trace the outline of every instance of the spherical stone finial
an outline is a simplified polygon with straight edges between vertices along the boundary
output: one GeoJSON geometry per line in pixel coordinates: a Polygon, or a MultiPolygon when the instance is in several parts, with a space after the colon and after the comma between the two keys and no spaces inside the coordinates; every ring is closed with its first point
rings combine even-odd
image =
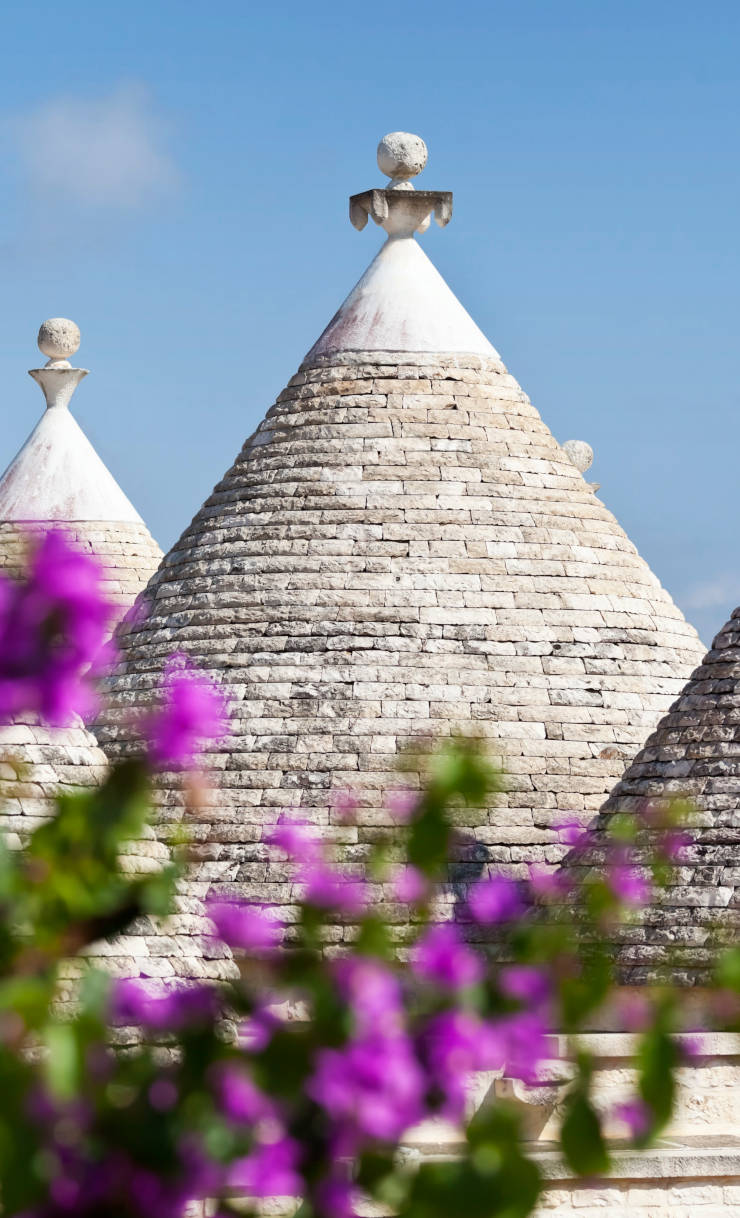
{"type": "Polygon", "coordinates": [[[404,132],[393,132],[385,135],[378,145],[377,154],[378,166],[383,173],[392,179],[392,184],[404,183],[421,172],[427,163],[428,155],[427,147],[423,139],[416,135],[404,132]]]}
{"type": "Polygon", "coordinates": [[[570,440],[561,445],[564,451],[574,466],[583,474],[589,469],[593,462],[594,456],[593,450],[589,444],[583,441],[575,440],[570,440]]]}
{"type": "Polygon", "coordinates": [[[53,318],[45,321],[40,327],[37,342],[39,348],[44,355],[51,360],[65,360],[76,353],[80,345],[81,337],[79,327],[72,321],[65,318],[53,318]]]}

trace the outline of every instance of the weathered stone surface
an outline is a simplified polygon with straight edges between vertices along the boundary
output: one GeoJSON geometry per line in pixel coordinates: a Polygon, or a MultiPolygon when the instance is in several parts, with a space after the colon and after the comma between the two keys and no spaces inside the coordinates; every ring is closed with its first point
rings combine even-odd
{"type": "Polygon", "coordinates": [[[740,919],[740,870],[735,862],[740,836],[740,609],[736,609],[717,635],[702,662],[612,792],[603,809],[605,818],[618,809],[639,810],[647,799],[686,795],[695,803],[698,813],[693,845],[683,853],[683,865],[676,874],[674,886],[662,895],[660,908],[652,908],[640,927],[633,929],[636,943],[622,953],[631,980],[639,973],[646,977],[665,961],[667,947],[686,979],[702,982],[711,966],[711,945],[729,936],[736,938],[740,919]]]}
{"type": "MultiPolygon", "coordinates": [[[[535,859],[555,864],[563,852],[553,825],[567,813],[592,814],[702,654],[699,640],[610,514],[594,495],[498,357],[371,351],[309,357],[165,560],[121,638],[123,663],[97,731],[109,755],[126,750],[130,714],[147,703],[168,653],[179,648],[219,680],[231,699],[231,736],[205,760],[212,768],[212,792],[203,802],[190,831],[207,850],[190,891],[249,895],[291,910],[296,895],[284,872],[251,846],[285,807],[299,807],[320,825],[335,825],[334,792],[352,786],[362,801],[356,845],[346,856],[359,861],[378,826],[392,822],[382,803],[389,789],[399,786],[398,753],[414,741],[443,738],[458,730],[483,736],[511,774],[507,790],[491,807],[466,816],[471,858],[463,880],[487,867],[507,866],[519,874],[535,859]]],[[[173,782],[163,781],[159,834],[163,842],[183,814],[173,782]]],[[[201,955],[206,921],[188,923],[194,969],[211,968],[201,955]]]]}

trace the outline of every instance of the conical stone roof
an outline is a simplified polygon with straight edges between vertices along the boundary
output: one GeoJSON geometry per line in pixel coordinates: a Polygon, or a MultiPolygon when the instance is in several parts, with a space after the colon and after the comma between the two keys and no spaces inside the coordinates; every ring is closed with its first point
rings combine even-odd
{"type": "MultiPolygon", "coordinates": [[[[43,368],[31,370],[30,375],[40,384],[46,399],[46,411],[0,479],[0,569],[15,576],[24,568],[27,550],[33,535],[53,527],[62,528],[77,547],[96,556],[103,568],[103,589],[122,617],[157,568],[162,553],[144,523],[101,460],[67,408],[73,392],[87,371],[71,367],[68,357],[76,352],[81,338],[76,324],[58,317],[44,323],[39,331],[39,347],[49,360],[43,368]]],[[[1,772],[4,780],[1,823],[12,844],[19,844],[30,830],[49,814],[54,791],[97,783],[108,764],[92,735],[82,723],[55,732],[34,722],[24,722],[0,729],[1,772]]]]}
{"type": "MultiPolygon", "coordinates": [[[[386,244],[161,566],[140,603],[142,612],[121,636],[123,661],[98,735],[114,756],[126,749],[130,712],[146,706],[169,653],[178,648],[220,681],[231,699],[233,734],[207,758],[214,784],[190,828],[200,859],[176,937],[180,971],[216,975],[196,903],[211,888],[289,906],[295,895],[264,843],[267,828],[285,807],[300,807],[322,825],[333,822],[336,791],[353,788],[361,799],[360,825],[340,830],[349,860],[360,859],[378,824],[390,821],[383,797],[399,784],[398,751],[420,737],[435,740],[459,730],[482,735],[505,760],[510,782],[494,808],[470,817],[480,860],[520,868],[533,859],[555,862],[562,853],[553,825],[567,812],[593,813],[701,657],[699,638],[548,429],[504,363],[418,247],[413,233],[451,217],[451,195],[413,189],[401,174],[388,188],[352,197],[350,215],[358,228],[371,216],[389,232],[386,244]]],[[[160,833],[165,841],[183,815],[175,782],[163,779],[160,833]]]]}
{"type": "Polygon", "coordinates": [[[613,790],[603,810],[602,822],[617,810],[641,813],[650,801],[688,796],[696,808],[696,823],[691,832],[694,841],[680,852],[681,864],[658,905],[651,906],[620,952],[630,980],[645,980],[670,956],[676,975],[691,982],[703,982],[711,965],[713,941],[729,935],[736,940],[740,922],[740,868],[734,855],[740,845],[740,607],[718,633],[694,674],[613,790]]]}

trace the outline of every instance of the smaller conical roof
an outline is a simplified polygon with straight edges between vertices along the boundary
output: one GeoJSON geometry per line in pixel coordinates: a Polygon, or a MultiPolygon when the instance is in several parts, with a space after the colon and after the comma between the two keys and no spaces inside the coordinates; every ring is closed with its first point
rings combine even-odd
{"type": "MultiPolygon", "coordinates": [[[[78,548],[95,556],[103,568],[103,591],[116,607],[116,621],[128,610],[159,564],[161,551],[142,520],[69,411],[70,398],[88,370],[71,367],[68,358],[76,352],[81,338],[76,324],[67,319],[55,318],[42,324],[37,343],[49,362],[29,373],[43,389],[47,409],[0,480],[0,569],[13,576],[23,571],[30,538],[52,527],[61,528],[78,548]]],[[[56,789],[73,789],[99,782],[107,763],[93,736],[80,721],[68,729],[52,730],[28,719],[0,729],[0,776],[4,779],[1,823],[12,844],[20,844],[31,829],[49,814],[56,789]]]]}
{"type": "Polygon", "coordinates": [[[711,966],[713,942],[728,935],[735,938],[740,927],[740,868],[736,857],[740,844],[740,607],[720,630],[701,663],[611,793],[601,813],[605,816],[620,810],[641,813],[649,801],[687,796],[697,808],[692,844],[684,848],[673,884],[662,894],[660,904],[648,910],[639,928],[639,939],[621,950],[632,980],[645,980],[670,952],[685,980],[702,982],[711,966]]]}

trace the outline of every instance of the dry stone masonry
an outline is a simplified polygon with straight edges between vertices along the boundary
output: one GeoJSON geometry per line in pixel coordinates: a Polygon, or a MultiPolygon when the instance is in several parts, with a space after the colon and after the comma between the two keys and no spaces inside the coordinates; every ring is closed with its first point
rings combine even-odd
{"type": "Polygon", "coordinates": [[[711,944],[728,935],[736,941],[740,925],[740,868],[736,854],[740,841],[740,609],[736,609],[718,634],[699,667],[616,786],[604,807],[605,818],[618,809],[640,811],[648,800],[688,795],[695,804],[698,824],[693,844],[684,849],[675,884],[663,894],[661,904],[647,910],[641,924],[631,930],[632,941],[622,948],[622,957],[631,979],[640,981],[672,959],[687,981],[702,982],[712,959],[711,944]]]}
{"type": "MultiPolygon", "coordinates": [[[[454,873],[559,860],[562,852],[554,826],[572,811],[588,820],[701,657],[700,641],[605,506],[599,500],[414,238],[434,213],[443,225],[452,213],[447,192],[415,191],[395,145],[394,183],[351,199],[352,218],[361,227],[370,216],[387,230],[389,239],[147,587],[136,620],[121,634],[122,662],[98,736],[109,755],[126,751],[131,714],[149,702],[168,654],[180,649],[221,682],[231,701],[233,732],[207,759],[213,787],[189,827],[199,861],[169,932],[172,952],[165,962],[152,937],[154,975],[219,976],[225,962],[211,959],[200,900],[210,890],[265,900],[289,910],[296,897],[283,865],[270,862],[264,837],[283,808],[299,809],[322,825],[337,827],[347,861],[360,862],[377,827],[391,821],[383,800],[398,783],[401,750],[460,731],[483,736],[507,766],[508,788],[495,806],[467,816],[471,860],[454,873]],[[335,826],[335,796],[348,787],[358,792],[362,807],[357,828],[335,826]]],[[[162,782],[159,835],[168,841],[184,815],[174,776],[162,782]]],[[[130,967],[147,972],[146,944],[131,944],[130,967]]]]}

